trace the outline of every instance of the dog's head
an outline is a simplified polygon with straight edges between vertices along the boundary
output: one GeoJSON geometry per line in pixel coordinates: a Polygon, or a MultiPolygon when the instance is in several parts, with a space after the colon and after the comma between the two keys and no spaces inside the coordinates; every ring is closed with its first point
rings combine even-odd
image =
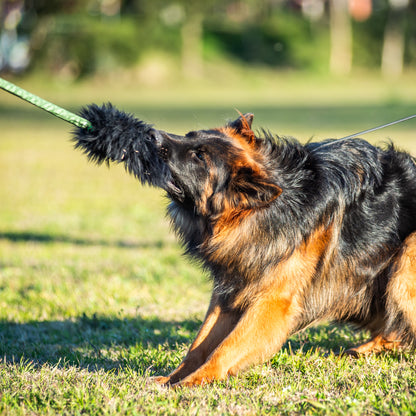
{"type": "Polygon", "coordinates": [[[246,114],[222,128],[189,132],[183,137],[160,132],[158,140],[159,154],[169,168],[171,176],[164,187],[172,200],[179,204],[196,210],[199,215],[216,215],[228,210],[243,210],[259,208],[269,204],[280,195],[282,190],[275,182],[266,168],[267,163],[262,147],[262,140],[257,138],[251,129],[253,114],[246,114]]]}

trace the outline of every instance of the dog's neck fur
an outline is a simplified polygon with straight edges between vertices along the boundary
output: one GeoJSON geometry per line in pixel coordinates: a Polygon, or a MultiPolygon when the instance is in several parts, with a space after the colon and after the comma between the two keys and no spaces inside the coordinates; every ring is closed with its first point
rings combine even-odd
{"type": "Polygon", "coordinates": [[[257,141],[259,153],[268,155],[264,169],[268,171],[277,184],[284,183],[282,194],[269,203],[278,205],[278,210],[269,210],[268,206],[235,211],[213,215],[200,215],[194,206],[184,206],[174,200],[168,205],[168,212],[174,229],[184,245],[187,253],[201,262],[213,275],[215,284],[219,284],[218,280],[231,280],[230,285],[235,289],[235,275],[245,281],[264,274],[266,268],[274,267],[281,260],[288,257],[308,236],[312,232],[313,224],[305,224],[303,234],[289,225],[295,221],[299,223],[303,218],[292,218],[299,215],[296,205],[311,197],[311,184],[314,174],[311,167],[308,152],[296,140],[282,139],[275,140],[267,137],[257,141]],[[260,246],[265,246],[261,249],[263,260],[257,267],[262,270],[251,271],[250,275],[246,275],[246,267],[242,268],[240,262],[256,257],[260,246]],[[263,237],[265,233],[274,235],[271,239],[263,237]],[[241,242],[252,241],[250,245],[241,242]],[[270,240],[274,241],[273,245],[268,244],[270,240]]]}

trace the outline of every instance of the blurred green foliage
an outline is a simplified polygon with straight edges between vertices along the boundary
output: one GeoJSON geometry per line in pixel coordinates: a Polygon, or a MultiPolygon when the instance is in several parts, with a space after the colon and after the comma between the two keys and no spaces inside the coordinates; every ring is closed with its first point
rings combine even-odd
{"type": "Polygon", "coordinates": [[[284,9],[270,17],[259,22],[252,22],[246,25],[236,24],[220,21],[212,21],[205,27],[205,41],[215,46],[218,53],[244,63],[266,65],[279,68],[306,69],[319,69],[322,62],[327,62],[327,28],[321,27],[314,30],[309,22],[299,14],[284,9]]]}
{"type": "Polygon", "coordinates": [[[67,65],[73,66],[67,69],[75,72],[81,76],[94,73],[98,68],[107,69],[112,69],[116,66],[132,65],[136,60],[139,52],[135,41],[138,37],[137,28],[131,19],[125,19],[108,24],[104,21],[96,19],[90,16],[66,15],[56,15],[53,20],[52,27],[47,33],[41,47],[36,50],[33,62],[34,68],[48,68],[52,73],[67,65]]]}
{"type": "MultiPolygon", "coordinates": [[[[31,60],[30,69],[56,73],[67,72],[76,78],[138,64],[143,56],[150,52],[161,51],[180,63],[186,47],[184,36],[186,25],[200,22],[201,29],[195,33],[203,55],[200,59],[208,60],[222,59],[246,65],[258,65],[290,70],[297,69],[318,72],[328,71],[331,32],[329,11],[331,2],[322,0],[325,7],[320,18],[311,18],[301,11],[301,1],[287,0],[198,0],[190,1],[180,0],[165,1],[159,0],[75,0],[67,1],[25,0],[22,7],[22,17],[18,30],[30,39],[31,60]]],[[[367,20],[359,22],[351,19],[352,36],[353,64],[358,67],[373,68],[380,66],[383,46],[383,39],[392,9],[389,5],[389,0],[374,0],[372,14],[367,20]]],[[[416,0],[409,0],[400,23],[404,41],[404,64],[411,67],[416,61],[416,0]]],[[[6,5],[14,4],[12,0],[4,0],[6,5]]],[[[198,54],[197,50],[191,50],[189,55],[198,54]]]]}

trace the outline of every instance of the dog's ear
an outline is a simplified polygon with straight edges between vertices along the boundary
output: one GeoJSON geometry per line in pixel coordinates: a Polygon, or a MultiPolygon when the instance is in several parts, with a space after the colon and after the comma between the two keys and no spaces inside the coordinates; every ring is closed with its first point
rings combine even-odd
{"type": "Polygon", "coordinates": [[[251,129],[252,124],[254,116],[252,113],[248,113],[244,114],[239,113],[240,117],[233,121],[229,123],[229,126],[233,128],[238,132],[240,132],[245,129],[251,129]]]}
{"type": "Polygon", "coordinates": [[[250,142],[255,141],[255,135],[251,128],[254,116],[252,113],[241,114],[240,112],[240,117],[233,121],[228,124],[228,127],[231,127],[238,134],[246,138],[250,142]]]}
{"type": "Polygon", "coordinates": [[[232,203],[236,209],[237,208],[247,209],[264,207],[268,205],[282,193],[282,189],[268,178],[261,174],[261,172],[256,171],[250,167],[241,167],[237,172],[231,182],[231,187],[232,203]]]}

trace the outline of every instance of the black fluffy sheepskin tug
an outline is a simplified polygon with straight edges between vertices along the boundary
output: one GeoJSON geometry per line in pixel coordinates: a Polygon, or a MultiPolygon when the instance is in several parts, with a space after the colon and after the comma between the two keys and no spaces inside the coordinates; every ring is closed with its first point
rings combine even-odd
{"type": "Polygon", "coordinates": [[[84,107],[80,112],[81,116],[91,122],[92,128],[88,129],[77,127],[73,134],[72,139],[75,143],[75,148],[81,148],[89,160],[98,164],[114,162],[119,163],[124,163],[127,171],[137,177],[141,182],[154,186],[162,186],[170,175],[165,163],[160,158],[158,154],[157,142],[163,132],[159,132],[150,125],[139,120],[132,115],[116,109],[111,103],[100,106],[93,104],[84,107]]]}

